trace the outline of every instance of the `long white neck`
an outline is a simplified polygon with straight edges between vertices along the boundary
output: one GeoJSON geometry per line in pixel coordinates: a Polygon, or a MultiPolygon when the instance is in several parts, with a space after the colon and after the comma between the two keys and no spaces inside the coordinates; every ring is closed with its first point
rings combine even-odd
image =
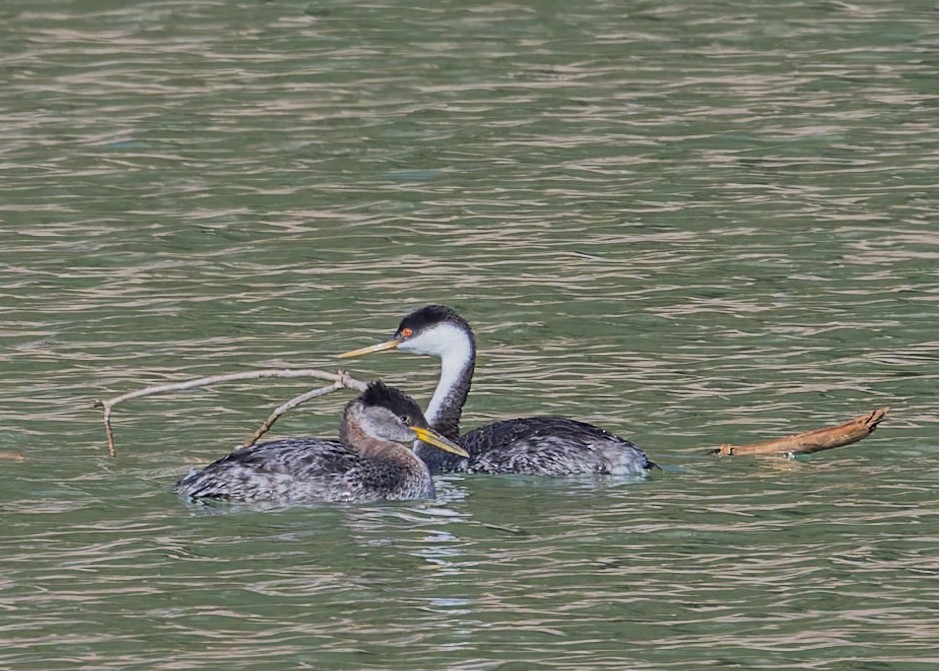
{"type": "Polygon", "coordinates": [[[441,359],[441,375],[437,386],[425,413],[428,423],[448,438],[455,439],[459,434],[459,424],[463,406],[467,399],[475,366],[475,342],[471,331],[462,329],[454,325],[443,323],[429,329],[401,345],[400,349],[416,353],[436,356],[441,359]]]}
{"type": "MultiPolygon", "coordinates": [[[[458,346],[448,350],[441,358],[441,372],[437,387],[427,407],[425,414],[429,424],[434,425],[441,419],[442,411],[446,409],[448,400],[452,403],[459,394],[459,387],[465,380],[468,367],[472,365],[474,354],[470,343],[466,337],[458,346]]],[[[460,402],[460,410],[465,402],[465,392],[460,402]]]]}

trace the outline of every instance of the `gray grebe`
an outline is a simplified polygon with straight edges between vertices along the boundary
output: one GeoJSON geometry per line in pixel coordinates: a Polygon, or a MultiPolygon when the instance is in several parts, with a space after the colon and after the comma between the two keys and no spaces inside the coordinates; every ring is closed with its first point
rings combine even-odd
{"type": "Polygon", "coordinates": [[[418,440],[436,447],[424,447],[429,452],[437,449],[448,450],[461,457],[468,456],[467,452],[429,427],[417,404],[407,394],[375,381],[359,396],[345,406],[340,422],[340,442],[301,437],[271,441],[235,451],[198,471],[185,476],[177,485],[177,492],[191,499],[217,499],[244,502],[267,501],[289,503],[316,501],[366,501],[382,499],[434,498],[435,490],[427,465],[413,452],[399,443],[411,443],[418,440]]]}
{"type": "Polygon", "coordinates": [[[656,467],[636,445],[598,427],[567,418],[542,416],[499,421],[476,429],[460,436],[459,432],[462,409],[470,390],[476,355],[475,339],[470,325],[450,307],[429,304],[403,318],[392,340],[339,355],[344,358],[393,349],[435,356],[441,359],[441,377],[425,413],[429,423],[443,435],[461,444],[469,453],[469,458],[459,458],[419,445],[414,451],[426,462],[432,473],[458,471],[547,475],[596,474],[641,475],[656,467]]]}

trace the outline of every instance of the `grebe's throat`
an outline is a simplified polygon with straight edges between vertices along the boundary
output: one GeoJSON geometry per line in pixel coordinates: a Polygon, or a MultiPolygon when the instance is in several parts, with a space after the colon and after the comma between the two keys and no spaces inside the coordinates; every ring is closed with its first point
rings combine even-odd
{"type": "Polygon", "coordinates": [[[449,323],[442,323],[429,328],[401,344],[398,349],[435,356],[441,358],[441,374],[438,384],[425,412],[425,416],[429,424],[449,439],[456,439],[459,435],[459,425],[463,406],[469,393],[475,365],[476,348],[472,332],[449,323]]]}

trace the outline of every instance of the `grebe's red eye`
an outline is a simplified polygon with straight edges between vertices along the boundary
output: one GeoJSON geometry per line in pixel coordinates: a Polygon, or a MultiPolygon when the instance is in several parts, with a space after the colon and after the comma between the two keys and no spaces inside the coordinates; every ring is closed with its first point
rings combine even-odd
{"type": "Polygon", "coordinates": [[[400,333],[402,337],[407,338],[412,336],[414,331],[410,328],[406,327],[402,329],[401,329],[400,333]]]}

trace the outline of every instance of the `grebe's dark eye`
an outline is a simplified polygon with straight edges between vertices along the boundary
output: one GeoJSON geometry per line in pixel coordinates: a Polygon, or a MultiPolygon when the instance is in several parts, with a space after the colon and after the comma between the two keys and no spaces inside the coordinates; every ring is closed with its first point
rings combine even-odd
{"type": "Polygon", "coordinates": [[[408,327],[404,327],[406,328],[401,329],[400,333],[401,337],[406,338],[410,338],[413,334],[413,329],[412,329],[408,327]]]}

